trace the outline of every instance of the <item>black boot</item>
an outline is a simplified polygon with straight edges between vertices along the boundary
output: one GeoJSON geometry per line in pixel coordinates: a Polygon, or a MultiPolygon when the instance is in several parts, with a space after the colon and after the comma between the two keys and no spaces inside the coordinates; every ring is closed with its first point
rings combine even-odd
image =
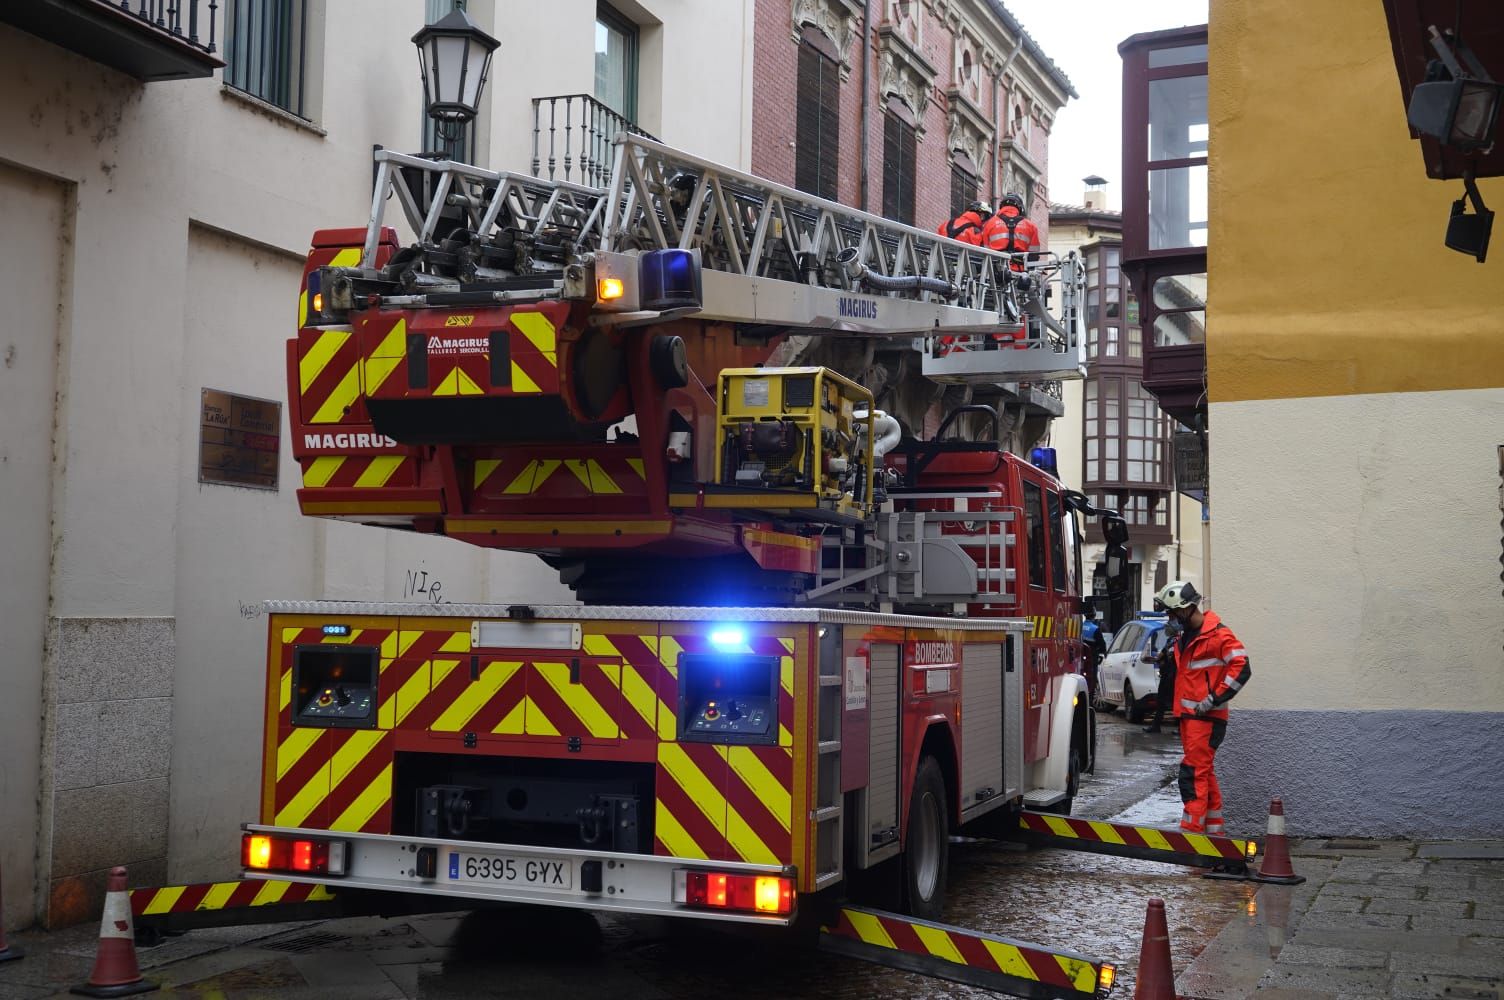
{"type": "Polygon", "coordinates": [[[1161,733],[1162,729],[1161,725],[1157,723],[1152,723],[1141,728],[1143,733],[1161,733]]]}

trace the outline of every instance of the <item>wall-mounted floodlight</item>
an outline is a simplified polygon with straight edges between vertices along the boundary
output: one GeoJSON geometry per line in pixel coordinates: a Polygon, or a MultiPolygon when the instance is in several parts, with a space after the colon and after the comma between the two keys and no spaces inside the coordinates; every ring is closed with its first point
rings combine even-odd
{"type": "MultiPolygon", "coordinates": [[[[1472,51],[1462,41],[1455,27],[1444,32],[1433,25],[1428,29],[1437,57],[1428,64],[1425,80],[1413,89],[1406,114],[1411,128],[1437,139],[1441,145],[1467,154],[1489,151],[1494,144],[1501,103],[1504,103],[1504,86],[1494,82],[1472,51]]],[[[1486,208],[1474,181],[1474,172],[1470,167],[1464,171],[1465,194],[1453,203],[1445,240],[1446,247],[1474,256],[1480,264],[1485,261],[1494,213],[1486,208]],[[1474,212],[1466,212],[1470,201],[1474,212]]]]}

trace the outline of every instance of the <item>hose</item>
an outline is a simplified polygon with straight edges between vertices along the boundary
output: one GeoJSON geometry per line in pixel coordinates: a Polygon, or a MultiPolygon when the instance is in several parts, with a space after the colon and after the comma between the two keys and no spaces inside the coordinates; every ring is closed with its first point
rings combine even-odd
{"type": "MultiPolygon", "coordinates": [[[[871,414],[874,424],[873,428],[875,436],[873,444],[874,461],[881,460],[886,453],[892,450],[902,440],[902,429],[897,419],[882,410],[872,410],[871,414]]],[[[867,410],[853,412],[854,419],[866,420],[868,415],[867,410]]]]}
{"type": "Polygon", "coordinates": [[[857,260],[858,252],[857,248],[845,248],[837,256],[837,261],[850,277],[872,289],[884,292],[914,292],[919,291],[936,293],[950,299],[959,298],[960,291],[957,286],[942,279],[923,276],[894,277],[878,274],[857,260]]]}

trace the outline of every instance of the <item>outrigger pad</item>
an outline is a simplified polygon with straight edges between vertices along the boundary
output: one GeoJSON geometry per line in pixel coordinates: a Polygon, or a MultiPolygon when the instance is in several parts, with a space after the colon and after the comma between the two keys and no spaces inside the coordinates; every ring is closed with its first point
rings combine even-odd
{"type": "Polygon", "coordinates": [[[832,925],[821,928],[820,949],[894,968],[1023,997],[1044,1000],[1099,997],[1115,980],[1115,966],[1086,956],[878,910],[846,906],[839,910],[832,925]]]}

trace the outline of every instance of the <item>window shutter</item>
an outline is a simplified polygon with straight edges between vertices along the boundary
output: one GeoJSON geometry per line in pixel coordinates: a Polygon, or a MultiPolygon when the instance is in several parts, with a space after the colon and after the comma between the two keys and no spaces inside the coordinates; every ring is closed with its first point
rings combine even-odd
{"type": "Polygon", "coordinates": [[[808,41],[800,45],[796,101],[796,144],[795,187],[819,197],[834,200],[838,195],[839,77],[837,65],[808,41]]]}
{"type": "Polygon", "coordinates": [[[885,217],[901,221],[900,214],[899,167],[901,143],[898,133],[902,123],[893,115],[888,113],[885,117],[883,163],[883,213],[885,217]]]}
{"type": "Polygon", "coordinates": [[[915,175],[914,162],[916,154],[917,138],[915,130],[893,114],[885,115],[883,188],[884,215],[899,222],[913,225],[915,216],[915,175]]]}

